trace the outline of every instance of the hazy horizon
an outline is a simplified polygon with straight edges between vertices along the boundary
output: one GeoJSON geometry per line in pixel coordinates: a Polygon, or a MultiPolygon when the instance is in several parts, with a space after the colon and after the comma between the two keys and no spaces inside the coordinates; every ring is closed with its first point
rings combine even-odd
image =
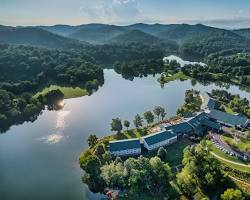
{"type": "Polygon", "coordinates": [[[0,24],[12,26],[52,25],[61,24],[74,25],[96,23],[119,25],[125,25],[137,23],[142,23],[179,24],[185,23],[190,24],[195,24],[200,23],[211,26],[222,28],[246,28],[250,27],[250,2],[243,0],[202,0],[204,1],[196,0],[174,0],[160,0],[156,1],[148,0],[70,0],[72,1],[64,0],[45,0],[41,1],[29,0],[1,0],[0,7],[0,24]]]}

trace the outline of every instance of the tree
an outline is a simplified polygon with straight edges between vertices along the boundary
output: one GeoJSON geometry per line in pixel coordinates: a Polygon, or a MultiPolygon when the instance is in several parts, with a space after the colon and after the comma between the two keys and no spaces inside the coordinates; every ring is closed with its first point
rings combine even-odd
{"type": "Polygon", "coordinates": [[[157,156],[163,161],[165,161],[167,157],[167,151],[164,149],[166,148],[160,147],[157,152],[157,156]]]}
{"type": "Polygon", "coordinates": [[[155,186],[155,192],[156,194],[164,190],[168,187],[171,176],[172,176],[171,169],[167,163],[162,162],[160,158],[158,157],[154,157],[152,158],[151,158],[149,162],[150,162],[151,167],[153,176],[153,182],[155,186]]]}
{"type": "Polygon", "coordinates": [[[166,112],[164,108],[162,106],[160,115],[162,120],[163,121],[166,115],[166,112]]]}
{"type": "Polygon", "coordinates": [[[153,123],[154,119],[154,116],[152,112],[151,111],[147,111],[143,114],[144,116],[144,118],[147,122],[147,124],[153,123]]]}
{"type": "Polygon", "coordinates": [[[153,110],[154,114],[157,116],[158,120],[159,123],[159,117],[162,111],[162,107],[159,106],[155,106],[153,110]]]}
{"type": "Polygon", "coordinates": [[[97,145],[95,149],[94,153],[99,159],[105,152],[105,150],[102,144],[98,144],[100,145],[97,145]]]}
{"type": "Polygon", "coordinates": [[[92,148],[97,144],[98,138],[95,134],[91,134],[90,136],[89,134],[88,140],[88,144],[90,148],[92,148]]]}
{"type": "Polygon", "coordinates": [[[127,128],[127,132],[130,125],[130,122],[128,120],[124,120],[123,125],[127,128]]]}
{"type": "Polygon", "coordinates": [[[112,120],[111,127],[111,131],[117,131],[117,133],[120,133],[123,127],[122,128],[122,124],[121,119],[117,118],[113,119],[112,120]]]}
{"type": "Polygon", "coordinates": [[[138,114],[137,114],[134,119],[133,122],[136,128],[138,128],[142,126],[143,121],[142,117],[138,114]]]}
{"type": "Polygon", "coordinates": [[[123,188],[125,183],[124,168],[123,163],[119,162],[116,164],[115,162],[111,162],[113,163],[107,165],[103,165],[101,168],[101,175],[100,175],[103,179],[108,187],[113,188],[118,188],[122,189],[123,188]]]}
{"type": "Polygon", "coordinates": [[[183,160],[182,162],[184,166],[181,172],[177,174],[177,182],[180,188],[183,192],[189,196],[192,196],[196,190],[208,191],[212,191],[219,188],[217,187],[227,184],[224,176],[221,171],[221,167],[218,161],[209,154],[208,149],[206,143],[202,141],[200,144],[193,147],[189,147],[185,148],[184,153],[183,160]]]}
{"type": "Polygon", "coordinates": [[[62,90],[57,89],[56,90],[52,90],[45,94],[44,96],[44,100],[47,105],[48,105],[49,109],[55,109],[60,108],[60,104],[59,104],[64,98],[64,94],[60,91],[62,90]]]}
{"type": "Polygon", "coordinates": [[[235,189],[229,188],[231,189],[227,189],[221,196],[221,199],[224,200],[245,200],[245,197],[243,196],[241,191],[237,189],[235,189]]]}

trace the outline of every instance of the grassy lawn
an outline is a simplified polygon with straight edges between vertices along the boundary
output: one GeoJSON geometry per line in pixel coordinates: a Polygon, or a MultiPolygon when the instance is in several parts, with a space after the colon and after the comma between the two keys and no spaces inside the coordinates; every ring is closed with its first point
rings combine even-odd
{"type": "Polygon", "coordinates": [[[236,114],[232,109],[224,105],[225,111],[227,113],[232,114],[236,114]]]}
{"type": "Polygon", "coordinates": [[[185,75],[181,72],[177,72],[179,73],[171,74],[167,74],[167,76],[165,77],[163,82],[161,83],[167,83],[171,81],[178,80],[186,80],[190,78],[191,77],[189,77],[185,75]]]}
{"type": "Polygon", "coordinates": [[[78,97],[84,96],[89,94],[88,93],[86,90],[79,87],[74,87],[76,88],[70,87],[63,87],[55,85],[50,85],[49,87],[45,88],[40,92],[37,93],[33,96],[38,97],[39,95],[43,95],[52,90],[56,90],[57,89],[61,90],[64,94],[64,97],[65,99],[78,97]]]}
{"type": "MultiPolygon", "coordinates": [[[[167,157],[166,162],[168,162],[171,168],[172,167],[182,164],[183,152],[184,148],[189,145],[187,143],[181,140],[180,140],[175,143],[171,144],[170,145],[165,147],[165,148],[167,152],[167,157]]],[[[157,152],[157,149],[156,151],[148,152],[143,155],[143,156],[147,157],[151,157],[156,156],[157,152]]]]}
{"type": "Polygon", "coordinates": [[[242,138],[237,141],[236,141],[231,137],[227,135],[223,135],[222,137],[223,141],[224,141],[230,145],[240,150],[241,151],[250,152],[250,141],[246,139],[244,139],[242,138]]]}

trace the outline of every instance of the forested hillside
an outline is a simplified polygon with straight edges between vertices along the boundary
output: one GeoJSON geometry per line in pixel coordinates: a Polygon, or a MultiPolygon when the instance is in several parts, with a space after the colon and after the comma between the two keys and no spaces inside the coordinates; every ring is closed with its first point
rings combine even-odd
{"type": "Polygon", "coordinates": [[[84,45],[78,41],[72,39],[57,35],[42,29],[34,27],[0,27],[0,43],[6,44],[25,45],[37,46],[39,47],[52,48],[65,49],[80,48],[84,45]]]}
{"type": "Polygon", "coordinates": [[[94,24],[90,24],[80,28],[73,33],[69,34],[69,37],[94,44],[103,44],[108,42],[113,38],[121,34],[127,30],[122,27],[112,25],[94,24]]]}

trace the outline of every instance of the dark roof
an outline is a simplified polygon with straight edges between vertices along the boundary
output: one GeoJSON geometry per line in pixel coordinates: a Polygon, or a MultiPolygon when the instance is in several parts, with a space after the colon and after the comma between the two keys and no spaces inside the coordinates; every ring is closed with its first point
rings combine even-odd
{"type": "Polygon", "coordinates": [[[206,119],[202,121],[202,124],[208,127],[218,130],[222,127],[221,126],[219,123],[211,121],[212,120],[206,119]]]}
{"type": "Polygon", "coordinates": [[[210,96],[207,92],[203,92],[205,93],[202,93],[202,103],[201,108],[202,110],[207,109],[212,110],[210,109],[214,109],[216,101],[212,98],[210,96]]]}
{"type": "Polygon", "coordinates": [[[203,134],[204,132],[204,128],[202,127],[203,123],[202,122],[206,119],[208,119],[208,117],[206,113],[204,112],[200,112],[198,113],[193,117],[186,119],[185,120],[193,129],[196,134],[203,134]]]}
{"type": "Polygon", "coordinates": [[[198,113],[193,117],[185,119],[185,121],[189,124],[195,129],[202,125],[202,122],[203,120],[208,118],[207,114],[203,112],[200,112],[198,113]]]}
{"type": "Polygon", "coordinates": [[[175,132],[175,133],[184,132],[182,133],[187,132],[188,132],[192,131],[192,127],[186,122],[180,122],[180,123],[172,125],[166,126],[165,127],[166,130],[171,130],[175,132]]]}
{"type": "Polygon", "coordinates": [[[149,146],[150,145],[157,144],[157,143],[167,140],[176,136],[178,136],[172,131],[163,131],[159,132],[145,136],[143,138],[149,146]]]}
{"type": "Polygon", "coordinates": [[[242,126],[242,127],[246,126],[248,122],[248,118],[244,117],[245,116],[234,115],[217,110],[213,109],[212,109],[209,114],[210,117],[214,119],[222,122],[226,124],[229,124],[233,126],[242,126]]]}
{"type": "Polygon", "coordinates": [[[111,152],[114,151],[129,150],[129,149],[140,148],[140,140],[137,138],[133,139],[122,140],[114,141],[110,141],[109,144],[109,149],[111,152]]]}

